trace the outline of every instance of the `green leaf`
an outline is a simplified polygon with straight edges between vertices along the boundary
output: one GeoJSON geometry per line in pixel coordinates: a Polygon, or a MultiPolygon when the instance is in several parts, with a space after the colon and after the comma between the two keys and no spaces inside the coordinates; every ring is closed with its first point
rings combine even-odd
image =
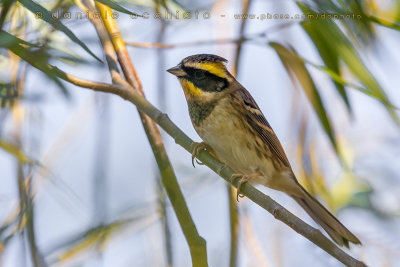
{"type": "MultiPolygon", "coordinates": [[[[112,9],[119,11],[123,13],[129,14],[134,14],[140,16],[137,13],[133,12],[130,11],[119,5],[115,2],[111,0],[96,0],[96,1],[101,3],[111,8],[112,9]]],[[[107,14],[110,15],[112,14],[107,14]]]]}
{"type": "Polygon", "coordinates": [[[119,2],[123,2],[136,5],[138,6],[147,7],[153,8],[154,10],[160,12],[163,16],[166,11],[173,13],[174,15],[176,11],[179,11],[179,14],[183,14],[181,13],[186,11],[177,1],[171,0],[151,0],[153,1],[145,0],[118,0],[119,2]]]}
{"type": "MultiPolygon", "coordinates": [[[[327,67],[318,65],[308,60],[303,58],[303,61],[309,65],[310,65],[315,68],[324,72],[331,77],[334,81],[350,88],[352,88],[364,93],[376,99],[381,102],[380,98],[373,92],[362,86],[349,82],[345,80],[339,75],[328,68],[327,67]]],[[[398,110],[400,110],[400,108],[389,103],[393,109],[398,110]]]]}
{"type": "MultiPolygon", "coordinates": [[[[330,45],[326,44],[325,40],[320,38],[320,34],[318,30],[323,28],[321,27],[312,27],[312,25],[308,23],[301,23],[301,25],[306,32],[312,40],[318,51],[323,61],[328,68],[340,77],[339,59],[339,55],[334,51],[332,51],[330,45]]],[[[336,81],[332,79],[338,92],[342,98],[349,112],[351,113],[351,108],[349,100],[343,84],[336,81]]]]}
{"type": "Polygon", "coordinates": [[[395,30],[399,31],[400,29],[400,24],[397,22],[393,22],[385,20],[386,19],[376,17],[376,16],[371,15],[367,17],[369,18],[368,19],[373,22],[382,26],[395,30]]]}
{"type": "Polygon", "coordinates": [[[97,60],[102,63],[102,60],[97,57],[86,45],[86,44],[79,40],[71,30],[64,25],[57,19],[53,19],[50,12],[46,9],[40,5],[36,3],[31,0],[18,0],[23,6],[29,10],[35,15],[36,15],[40,14],[40,18],[50,24],[56,29],[63,32],[65,34],[74,42],[78,44],[80,46],[97,60]]]}
{"type": "Polygon", "coordinates": [[[296,52],[293,48],[289,49],[285,47],[278,43],[270,42],[269,45],[274,48],[284,66],[291,78],[293,83],[296,84],[295,79],[296,77],[316,113],[322,126],[338,155],[340,155],[337,144],[334,131],[332,127],[323,104],[319,93],[303,61],[296,52]]]}
{"type": "Polygon", "coordinates": [[[5,140],[0,140],[0,148],[15,156],[21,163],[38,164],[38,162],[29,158],[22,150],[20,147],[12,143],[4,141],[5,140]]]}
{"type": "MultiPolygon", "coordinates": [[[[346,3],[329,0],[325,0],[321,1],[310,1],[305,3],[297,2],[297,5],[307,14],[314,14],[320,17],[323,13],[326,17],[327,15],[336,16],[333,20],[344,26],[348,36],[358,43],[368,44],[375,39],[374,29],[370,20],[364,10],[363,4],[358,0],[348,0],[346,3]],[[344,16],[344,18],[340,18],[340,16],[344,16]],[[349,19],[345,17],[349,15],[349,19]]],[[[316,19],[317,21],[332,20],[327,18],[322,19],[316,19]]]]}
{"type": "MultiPolygon", "coordinates": [[[[395,123],[400,124],[400,121],[395,111],[394,107],[381,87],[364,65],[359,57],[357,52],[350,41],[335,23],[329,20],[313,20],[311,21],[304,21],[304,27],[314,30],[317,34],[313,38],[318,38],[328,47],[327,49],[338,56],[346,65],[354,76],[375,96],[380,100],[388,111],[395,123]]],[[[304,13],[314,12],[303,5],[298,3],[298,4],[304,13]]]]}
{"type": "Polygon", "coordinates": [[[9,83],[5,83],[1,81],[0,82],[0,108],[4,108],[8,102],[12,102],[14,98],[17,98],[11,89],[11,84],[9,83]]]}
{"type": "Polygon", "coordinates": [[[13,4],[14,0],[3,0],[2,3],[2,9],[0,15],[0,29],[2,29],[3,25],[4,22],[12,4],[13,4]]]}
{"type": "Polygon", "coordinates": [[[47,63],[50,58],[50,56],[44,48],[40,48],[35,50],[29,49],[24,46],[26,42],[12,35],[7,32],[0,30],[0,46],[8,49],[15,54],[31,65],[45,73],[48,77],[56,83],[66,97],[69,97],[69,93],[58,77],[56,70],[47,63]]]}
{"type": "Polygon", "coordinates": [[[9,33],[2,30],[0,30],[0,46],[5,47],[9,47],[15,45],[23,45],[31,47],[35,47],[38,48],[39,46],[40,45],[33,44],[24,40],[18,38],[13,35],[9,34],[9,33]]]}
{"type": "Polygon", "coordinates": [[[97,245],[97,250],[101,251],[107,243],[111,236],[122,230],[130,223],[134,223],[138,220],[136,219],[128,219],[116,221],[109,224],[99,226],[88,230],[80,234],[76,237],[69,241],[63,246],[68,246],[69,248],[59,256],[59,262],[63,262],[67,261],[71,259],[77,255],[97,245]]]}

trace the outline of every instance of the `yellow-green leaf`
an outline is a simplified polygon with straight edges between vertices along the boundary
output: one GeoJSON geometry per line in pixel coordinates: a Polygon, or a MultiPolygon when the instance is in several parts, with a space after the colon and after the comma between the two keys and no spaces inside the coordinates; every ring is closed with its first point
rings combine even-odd
{"type": "Polygon", "coordinates": [[[308,99],[317,115],[322,126],[333,146],[336,151],[340,155],[338,147],[336,142],[335,135],[334,131],[332,127],[326,111],[319,93],[310,74],[305,66],[304,62],[293,48],[289,49],[278,43],[270,42],[269,45],[274,48],[292,80],[295,84],[295,77],[300,84],[308,99]]]}
{"type": "MultiPolygon", "coordinates": [[[[323,43],[331,53],[335,53],[346,65],[354,76],[372,93],[376,98],[380,100],[388,111],[394,121],[400,125],[400,121],[391,102],[384,91],[362,62],[357,52],[351,42],[336,24],[330,20],[312,20],[308,21],[304,21],[302,26],[308,29],[308,31],[316,31],[314,38],[318,38],[319,42],[323,43]]],[[[303,4],[297,3],[304,13],[316,13],[303,4]]]]}
{"type": "MultiPolygon", "coordinates": [[[[111,0],[96,0],[96,1],[101,3],[111,8],[112,9],[119,11],[123,13],[130,14],[134,14],[140,16],[137,13],[133,12],[130,11],[121,6],[115,2],[111,0]]],[[[111,15],[110,13],[109,15],[111,15]]]]}
{"type": "Polygon", "coordinates": [[[22,5],[34,14],[34,15],[50,24],[56,29],[63,32],[65,34],[74,42],[78,44],[80,46],[97,60],[102,63],[102,60],[100,59],[79,39],[76,36],[71,30],[61,23],[58,19],[54,19],[49,11],[40,5],[31,0],[18,0],[22,5]]]}
{"type": "Polygon", "coordinates": [[[26,155],[19,146],[9,142],[3,141],[5,140],[0,140],[0,148],[15,156],[21,163],[29,163],[34,164],[38,163],[34,160],[33,160],[26,155]]]}

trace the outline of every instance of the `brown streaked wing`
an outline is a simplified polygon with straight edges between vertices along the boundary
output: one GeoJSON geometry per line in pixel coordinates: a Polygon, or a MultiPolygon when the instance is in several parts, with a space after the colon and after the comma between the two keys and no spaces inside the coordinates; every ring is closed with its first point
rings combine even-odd
{"type": "Polygon", "coordinates": [[[281,161],[283,165],[290,168],[290,164],[288,160],[281,144],[271,127],[259,108],[257,104],[253,98],[250,94],[245,88],[238,89],[236,92],[240,97],[243,101],[246,111],[245,115],[248,122],[253,129],[258,133],[261,138],[268,146],[273,155],[277,157],[281,161]]]}

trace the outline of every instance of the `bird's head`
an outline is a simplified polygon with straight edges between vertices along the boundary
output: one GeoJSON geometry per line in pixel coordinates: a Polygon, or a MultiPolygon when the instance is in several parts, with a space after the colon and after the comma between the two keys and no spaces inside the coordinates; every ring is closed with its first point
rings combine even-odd
{"type": "Polygon", "coordinates": [[[225,64],[227,60],[219,56],[210,54],[199,54],[197,55],[193,55],[185,58],[176,66],[167,70],[169,72],[178,78],[184,91],[187,100],[204,101],[208,101],[214,99],[228,88],[233,78],[226,68],[225,64]]]}

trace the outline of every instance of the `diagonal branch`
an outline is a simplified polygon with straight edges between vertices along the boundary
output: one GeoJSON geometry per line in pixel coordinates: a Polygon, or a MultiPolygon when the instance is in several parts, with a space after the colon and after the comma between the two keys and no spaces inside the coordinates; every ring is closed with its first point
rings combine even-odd
{"type": "MultiPolygon", "coordinates": [[[[306,223],[294,215],[272,199],[248,183],[244,183],[241,188],[241,193],[266,210],[270,213],[277,219],[281,221],[306,238],[339,261],[348,266],[359,267],[367,267],[364,263],[355,259],[341,249],[319,231],[306,223]]],[[[160,111],[130,87],[117,79],[116,81],[118,85],[112,85],[101,83],[97,83],[78,78],[65,73],[59,77],[78,86],[98,91],[115,94],[135,105],[139,109],[153,120],[171,136],[177,144],[181,146],[191,154],[193,151],[192,140],[169,119],[168,115],[160,111]]],[[[237,188],[237,180],[230,180],[233,173],[230,168],[219,161],[206,151],[202,150],[198,154],[197,158],[226,181],[237,188]]],[[[63,72],[57,69],[58,72],[63,73],[63,72]]]]}
{"type": "MultiPolygon", "coordinates": [[[[78,86],[100,92],[110,93],[119,96],[135,105],[140,111],[144,113],[154,121],[170,135],[175,141],[178,144],[191,153],[193,152],[193,141],[169,119],[168,115],[161,112],[136,91],[122,77],[116,76],[114,80],[115,84],[110,84],[90,81],[73,76],[64,72],[53,66],[46,64],[40,64],[36,61],[23,54],[18,53],[24,60],[36,68],[46,73],[50,72],[59,78],[78,86]]],[[[355,259],[337,246],[319,231],[295,216],[268,196],[264,194],[246,182],[241,188],[241,193],[266,210],[278,219],[309,240],[342,263],[348,266],[361,267],[367,267],[364,263],[355,259]]],[[[166,187],[168,197],[177,187],[179,195],[175,195],[171,201],[178,218],[182,226],[185,236],[190,237],[198,238],[199,236],[185,204],[179,200],[182,196],[179,187],[175,179],[171,179],[166,187]],[[175,207],[176,202],[182,206],[175,207]]],[[[219,161],[206,151],[202,150],[198,154],[197,158],[233,186],[237,187],[237,180],[231,181],[232,172],[230,168],[219,161]]],[[[200,237],[202,239],[194,239],[199,241],[200,246],[191,247],[191,252],[196,252],[203,251],[205,241],[200,237]]],[[[163,179],[163,183],[168,182],[163,179]]]]}

